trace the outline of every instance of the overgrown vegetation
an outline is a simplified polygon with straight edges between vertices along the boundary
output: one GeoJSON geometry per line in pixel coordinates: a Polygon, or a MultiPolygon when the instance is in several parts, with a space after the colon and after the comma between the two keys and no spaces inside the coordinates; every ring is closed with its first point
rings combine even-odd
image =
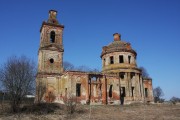
{"type": "Polygon", "coordinates": [[[77,101],[76,96],[70,95],[69,97],[64,100],[65,106],[66,106],[66,110],[67,114],[71,114],[75,112],[76,108],[77,101]]]}
{"type": "Polygon", "coordinates": [[[32,115],[32,113],[38,115],[45,114],[49,114],[53,113],[57,110],[63,110],[64,108],[64,106],[60,104],[54,103],[37,103],[39,104],[26,105],[24,106],[20,109],[22,113],[26,113],[27,114],[31,113],[32,115]]]}
{"type": "Polygon", "coordinates": [[[144,67],[139,67],[139,69],[140,69],[142,73],[142,77],[145,78],[150,78],[149,75],[149,73],[147,71],[144,67]]]}
{"type": "Polygon", "coordinates": [[[20,57],[12,56],[14,57],[10,57],[4,65],[0,68],[0,80],[2,84],[3,91],[3,95],[6,94],[9,99],[9,102],[11,106],[13,112],[18,112],[21,104],[26,95],[31,94],[34,92],[35,88],[35,64],[31,60],[24,56],[20,57]]]}
{"type": "Polygon", "coordinates": [[[162,98],[164,95],[164,94],[161,88],[159,86],[153,89],[154,101],[155,103],[160,102],[160,103],[164,102],[164,99],[162,98]]]}
{"type": "Polygon", "coordinates": [[[173,104],[180,103],[180,98],[176,97],[172,97],[170,100],[173,104]]]}
{"type": "Polygon", "coordinates": [[[160,119],[160,120],[165,118],[168,119],[178,120],[179,119],[180,109],[179,105],[175,105],[165,104],[159,105],[153,104],[155,105],[149,104],[151,105],[140,104],[119,106],[117,105],[113,106],[113,105],[84,105],[76,105],[76,109],[73,114],[68,114],[67,116],[66,106],[61,104],[53,103],[43,103],[41,104],[25,105],[20,109],[20,113],[13,114],[9,114],[7,113],[3,114],[0,108],[0,119],[3,120],[19,119],[24,120],[30,119],[35,120],[67,120],[92,120],[90,119],[99,120],[121,120],[119,119],[126,120],[130,120],[134,119],[141,120],[141,119],[150,120],[154,119],[156,120],[160,119]]]}

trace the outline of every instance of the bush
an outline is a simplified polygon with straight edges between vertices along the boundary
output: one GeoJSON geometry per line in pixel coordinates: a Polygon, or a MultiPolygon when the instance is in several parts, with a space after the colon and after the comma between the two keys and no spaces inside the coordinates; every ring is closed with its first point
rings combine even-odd
{"type": "Polygon", "coordinates": [[[69,98],[65,98],[64,103],[65,101],[66,109],[67,114],[71,114],[75,112],[76,104],[77,104],[77,100],[75,96],[71,95],[69,98]]]}
{"type": "Polygon", "coordinates": [[[62,105],[60,105],[55,103],[38,103],[40,104],[27,105],[23,107],[22,106],[21,112],[27,113],[31,113],[38,114],[38,115],[43,114],[54,113],[55,111],[55,110],[64,108],[60,106],[62,105]]]}
{"type": "Polygon", "coordinates": [[[169,100],[174,104],[175,104],[179,102],[180,102],[180,98],[174,97],[173,97],[169,100]]]}

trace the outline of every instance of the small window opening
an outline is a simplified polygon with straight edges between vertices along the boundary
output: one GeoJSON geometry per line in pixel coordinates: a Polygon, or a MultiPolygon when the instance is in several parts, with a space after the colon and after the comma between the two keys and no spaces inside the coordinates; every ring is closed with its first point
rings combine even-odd
{"type": "Polygon", "coordinates": [[[50,63],[54,63],[54,59],[52,58],[48,61],[50,61],[50,63]]]}
{"type": "Polygon", "coordinates": [[[100,91],[102,87],[102,86],[100,83],[99,88],[100,91]]]}
{"type": "Polygon", "coordinates": [[[104,59],[103,63],[103,67],[104,65],[105,67],[106,59],[104,59]]]}
{"type": "Polygon", "coordinates": [[[81,96],[81,84],[77,83],[79,84],[76,84],[76,96],[79,97],[81,96]]]}
{"type": "Polygon", "coordinates": [[[119,58],[119,63],[124,63],[123,55],[120,55],[119,58]]]}
{"type": "Polygon", "coordinates": [[[124,79],[124,77],[125,73],[123,72],[118,73],[120,74],[120,78],[123,79],[124,79]]]}
{"type": "Polygon", "coordinates": [[[65,88],[65,95],[67,98],[67,88],[65,88]]]}
{"type": "Polygon", "coordinates": [[[125,97],[126,95],[125,91],[125,87],[121,87],[120,91],[120,95],[121,97],[125,97]]]}
{"type": "Polygon", "coordinates": [[[131,62],[131,56],[128,56],[128,61],[130,65],[131,62]]]}
{"type": "Polygon", "coordinates": [[[135,73],[133,72],[131,72],[130,77],[131,75],[131,80],[135,75],[135,73]]]}
{"type": "Polygon", "coordinates": [[[53,43],[55,42],[55,32],[53,31],[51,31],[50,36],[50,42],[53,43]]]}
{"type": "Polygon", "coordinates": [[[110,58],[110,64],[114,64],[114,57],[112,55],[110,58]]]}
{"type": "Polygon", "coordinates": [[[109,92],[109,97],[112,97],[112,89],[113,85],[110,85],[109,92]]]}
{"type": "Polygon", "coordinates": [[[145,97],[148,97],[148,88],[145,88],[145,97]]]}
{"type": "Polygon", "coordinates": [[[132,94],[132,98],[134,95],[134,87],[131,87],[132,94]]]}

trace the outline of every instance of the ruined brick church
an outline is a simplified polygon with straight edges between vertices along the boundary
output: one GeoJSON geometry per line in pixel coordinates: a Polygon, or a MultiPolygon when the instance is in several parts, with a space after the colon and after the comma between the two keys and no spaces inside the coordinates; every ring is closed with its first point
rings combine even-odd
{"type": "Polygon", "coordinates": [[[131,44],[121,40],[121,35],[117,33],[113,34],[114,39],[109,45],[102,47],[102,52],[100,56],[102,61],[102,72],[100,73],[85,72],[79,71],[64,71],[63,66],[63,55],[64,51],[63,44],[63,34],[64,26],[58,22],[57,17],[57,11],[53,10],[50,10],[48,20],[43,22],[40,31],[40,44],[38,52],[38,70],[36,78],[36,102],[55,102],[64,103],[64,101],[73,96],[77,102],[84,104],[119,104],[122,93],[123,95],[125,104],[136,102],[153,102],[152,79],[142,77],[142,71],[137,67],[136,60],[137,55],[136,51],[132,49],[131,44]]]}

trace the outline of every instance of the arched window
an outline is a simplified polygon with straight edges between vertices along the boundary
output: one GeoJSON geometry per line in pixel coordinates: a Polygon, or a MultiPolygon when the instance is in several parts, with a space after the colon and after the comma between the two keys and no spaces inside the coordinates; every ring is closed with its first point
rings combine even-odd
{"type": "Polygon", "coordinates": [[[50,36],[50,42],[53,43],[55,42],[55,32],[53,31],[51,31],[50,36]]]}

